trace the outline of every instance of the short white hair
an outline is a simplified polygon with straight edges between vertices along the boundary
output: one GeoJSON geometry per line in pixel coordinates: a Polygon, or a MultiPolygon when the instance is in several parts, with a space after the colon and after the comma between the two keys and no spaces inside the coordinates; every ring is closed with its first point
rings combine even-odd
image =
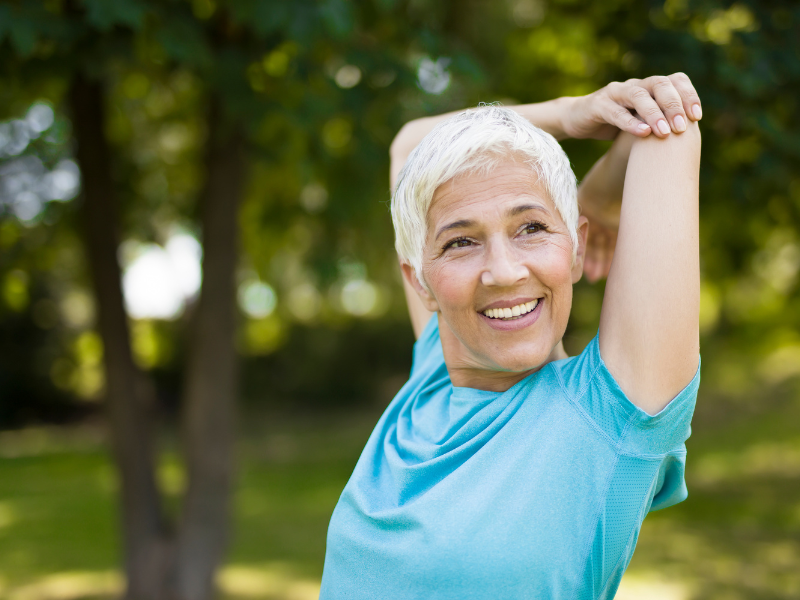
{"type": "Polygon", "coordinates": [[[401,259],[413,267],[421,284],[427,287],[422,277],[422,258],[427,235],[427,215],[436,190],[443,184],[459,175],[479,171],[488,172],[505,162],[516,161],[530,165],[551,198],[568,229],[573,248],[573,262],[577,252],[577,231],[579,216],[576,179],[567,156],[553,136],[535,126],[513,110],[496,105],[482,105],[477,108],[458,113],[437,125],[420,143],[409,156],[401,172],[390,204],[396,239],[396,249],[401,259]]]}

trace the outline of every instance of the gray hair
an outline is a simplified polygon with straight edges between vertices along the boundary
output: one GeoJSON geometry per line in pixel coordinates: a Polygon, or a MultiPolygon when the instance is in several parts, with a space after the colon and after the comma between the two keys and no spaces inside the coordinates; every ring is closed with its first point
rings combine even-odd
{"type": "Polygon", "coordinates": [[[532,124],[513,110],[495,105],[483,105],[477,108],[458,113],[437,125],[420,143],[409,156],[399,176],[399,180],[391,201],[391,210],[396,238],[396,249],[401,259],[413,267],[421,284],[427,287],[421,273],[422,257],[427,235],[427,214],[437,188],[458,175],[477,171],[488,172],[510,158],[530,165],[554,203],[570,234],[573,248],[573,261],[577,251],[577,228],[579,216],[576,179],[566,155],[554,137],[532,124]]]}

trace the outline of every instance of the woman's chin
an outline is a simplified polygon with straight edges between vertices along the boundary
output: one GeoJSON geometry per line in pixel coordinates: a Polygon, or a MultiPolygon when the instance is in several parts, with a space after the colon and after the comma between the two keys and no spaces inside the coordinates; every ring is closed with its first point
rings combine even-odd
{"type": "Polygon", "coordinates": [[[549,353],[539,353],[532,354],[498,357],[493,361],[499,371],[510,373],[524,373],[536,371],[549,361],[549,353]]]}

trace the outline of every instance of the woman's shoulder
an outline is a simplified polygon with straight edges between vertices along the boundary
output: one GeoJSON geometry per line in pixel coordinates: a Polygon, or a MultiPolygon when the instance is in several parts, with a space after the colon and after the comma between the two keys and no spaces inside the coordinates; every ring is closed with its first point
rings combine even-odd
{"type": "Polygon", "coordinates": [[[555,371],[559,381],[564,390],[572,399],[576,399],[582,395],[587,387],[595,377],[602,364],[602,360],[599,350],[598,335],[592,339],[579,354],[551,362],[548,366],[555,371]]]}
{"type": "Polygon", "coordinates": [[[600,351],[599,336],[595,335],[580,354],[550,364],[564,393],[579,410],[616,443],[623,444],[628,452],[651,454],[668,452],[684,441],[689,434],[689,425],[694,409],[700,378],[699,368],[691,382],[659,413],[651,415],[635,405],[627,396],[606,366],[600,351]]]}

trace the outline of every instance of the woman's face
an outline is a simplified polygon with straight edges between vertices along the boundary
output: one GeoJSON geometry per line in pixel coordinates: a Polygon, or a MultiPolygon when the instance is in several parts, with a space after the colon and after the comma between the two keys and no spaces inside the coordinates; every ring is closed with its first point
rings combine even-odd
{"type": "MultiPolygon", "coordinates": [[[[492,389],[505,387],[504,381],[510,384],[557,357],[571,308],[572,284],[580,280],[587,227],[586,218],[580,217],[578,259],[573,263],[572,244],[568,229],[545,190],[538,184],[536,175],[528,165],[509,161],[487,174],[471,174],[458,177],[437,188],[428,215],[428,231],[422,266],[422,275],[430,291],[425,290],[417,283],[416,288],[427,309],[440,312],[440,331],[446,360],[454,385],[492,389]]],[[[410,267],[406,266],[406,276],[414,277],[410,267]]]]}

